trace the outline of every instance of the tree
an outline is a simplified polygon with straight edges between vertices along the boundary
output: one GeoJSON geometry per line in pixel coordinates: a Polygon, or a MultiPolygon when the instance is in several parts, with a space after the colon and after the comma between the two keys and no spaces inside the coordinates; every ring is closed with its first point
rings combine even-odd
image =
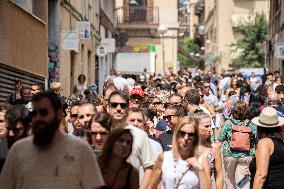
{"type": "Polygon", "coordinates": [[[232,47],[235,47],[234,52],[232,52],[236,54],[236,57],[232,59],[232,64],[230,65],[234,68],[249,67],[257,68],[255,67],[263,67],[265,63],[265,52],[263,46],[263,44],[266,39],[268,28],[268,24],[265,17],[265,13],[258,13],[250,12],[249,16],[247,20],[241,22],[236,26],[235,31],[241,34],[241,38],[234,44],[232,44],[232,47]]]}
{"type": "MultiPolygon", "coordinates": [[[[189,53],[194,52],[192,53],[198,52],[199,48],[199,47],[191,38],[187,37],[188,38],[185,38],[183,42],[182,47],[185,51],[186,52],[189,54],[189,53]]],[[[190,60],[184,55],[180,53],[178,53],[178,60],[180,63],[181,67],[194,67],[194,65],[191,60],[190,60]]]]}

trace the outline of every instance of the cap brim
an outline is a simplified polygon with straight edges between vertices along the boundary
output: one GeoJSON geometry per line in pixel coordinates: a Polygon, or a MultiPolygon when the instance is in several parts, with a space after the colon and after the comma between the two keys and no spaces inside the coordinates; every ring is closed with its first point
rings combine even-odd
{"type": "Polygon", "coordinates": [[[253,118],[251,122],[259,127],[272,128],[277,127],[284,126],[284,118],[278,117],[278,119],[279,123],[274,125],[265,125],[259,122],[259,118],[260,116],[253,118]]]}

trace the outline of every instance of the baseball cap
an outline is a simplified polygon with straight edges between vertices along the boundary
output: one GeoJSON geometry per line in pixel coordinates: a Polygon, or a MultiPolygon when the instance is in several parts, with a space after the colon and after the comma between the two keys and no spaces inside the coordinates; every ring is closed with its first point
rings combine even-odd
{"type": "Polygon", "coordinates": [[[130,91],[130,96],[136,94],[142,97],[144,97],[144,91],[140,88],[136,87],[138,88],[133,88],[131,92],[130,91]]]}

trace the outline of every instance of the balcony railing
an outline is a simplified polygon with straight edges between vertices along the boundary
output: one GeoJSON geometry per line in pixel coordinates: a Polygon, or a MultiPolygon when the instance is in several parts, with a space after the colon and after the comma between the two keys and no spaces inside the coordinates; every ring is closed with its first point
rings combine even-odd
{"type": "Polygon", "coordinates": [[[179,15],[178,19],[180,24],[183,25],[189,25],[189,20],[190,22],[189,15],[187,14],[179,14],[179,15]]]}
{"type": "Polygon", "coordinates": [[[157,7],[136,6],[123,6],[125,7],[121,7],[116,10],[117,24],[158,24],[159,22],[159,8],[157,7]]]}

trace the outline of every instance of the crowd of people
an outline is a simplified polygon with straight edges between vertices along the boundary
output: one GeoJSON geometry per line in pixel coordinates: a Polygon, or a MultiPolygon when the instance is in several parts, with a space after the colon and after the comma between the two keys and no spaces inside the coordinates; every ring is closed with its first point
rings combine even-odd
{"type": "Polygon", "coordinates": [[[284,86],[279,72],[268,73],[261,77],[253,73],[248,77],[235,73],[217,75],[211,71],[205,72],[199,68],[195,74],[183,68],[178,74],[169,73],[165,76],[144,74],[137,79],[123,77],[120,73],[106,78],[102,94],[98,94],[95,85],[87,86],[86,75],[80,74],[72,95],[66,97],[61,94],[61,83],[57,82],[52,83],[49,89],[44,91],[42,86],[35,84],[28,88],[18,79],[15,84],[15,90],[7,99],[7,106],[0,106],[0,188],[86,188],[119,189],[156,188],[173,189],[198,188],[205,189],[210,188],[221,189],[250,188],[254,189],[269,188],[284,188],[284,181],[281,176],[284,172],[284,86]]]}

